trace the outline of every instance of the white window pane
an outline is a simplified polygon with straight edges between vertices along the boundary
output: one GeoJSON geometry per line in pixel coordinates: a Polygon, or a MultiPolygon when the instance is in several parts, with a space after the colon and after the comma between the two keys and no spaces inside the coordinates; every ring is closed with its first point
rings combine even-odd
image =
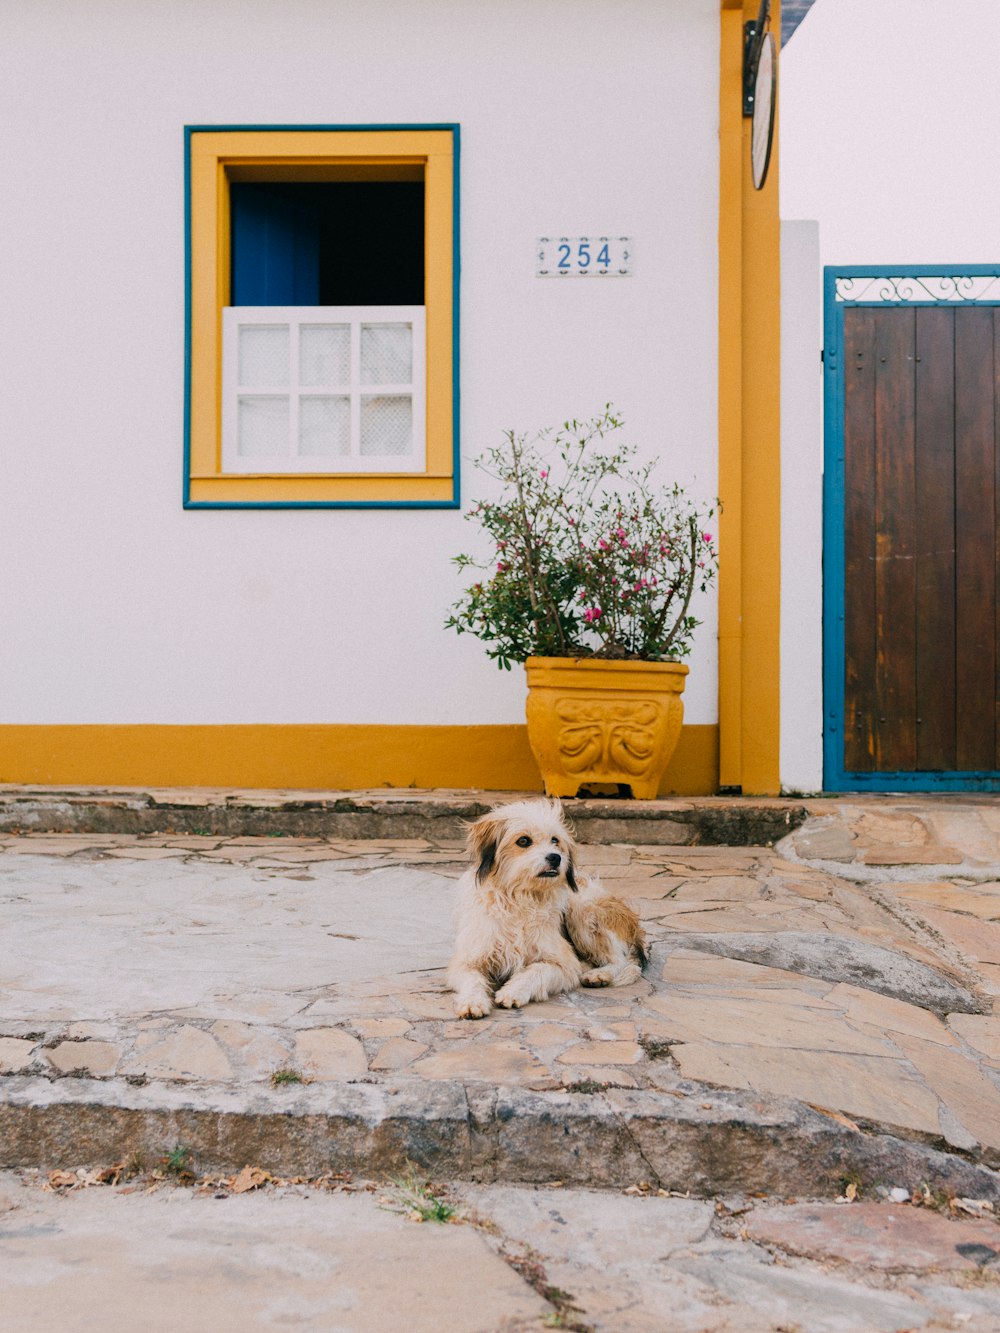
{"type": "Polygon", "coordinates": [[[283,457],[288,455],[290,420],[289,399],[285,397],[266,397],[240,396],[239,401],[237,451],[241,457],[283,457]]]}
{"type": "Polygon", "coordinates": [[[366,385],[385,384],[410,384],[412,377],[412,325],[408,323],[385,323],[381,324],[362,324],[360,338],[361,360],[361,383],[366,385]]]}
{"type": "Polygon", "coordinates": [[[319,457],[341,456],[350,455],[350,438],[351,416],[349,396],[327,397],[310,396],[300,398],[299,433],[298,451],[300,456],[319,457]]]}
{"type": "Polygon", "coordinates": [[[300,328],[300,384],[307,387],[348,385],[350,381],[350,324],[317,326],[306,325],[300,328]]]}
{"type": "Polygon", "coordinates": [[[289,385],[289,330],[287,325],[254,327],[241,326],[239,330],[239,382],[241,386],[258,387],[283,387],[289,385]]]}
{"type": "Polygon", "coordinates": [[[412,402],[410,395],[363,395],[361,401],[361,427],[360,452],[362,456],[377,457],[407,455],[412,452],[413,442],[412,402]]]}

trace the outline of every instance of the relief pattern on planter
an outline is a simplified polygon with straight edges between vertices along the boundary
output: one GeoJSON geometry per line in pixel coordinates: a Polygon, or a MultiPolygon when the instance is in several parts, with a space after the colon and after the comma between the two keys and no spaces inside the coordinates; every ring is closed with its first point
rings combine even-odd
{"type": "Polygon", "coordinates": [[[664,709],[652,700],[630,700],[626,702],[562,700],[555,708],[561,723],[558,733],[557,743],[563,766],[568,773],[588,772],[594,776],[626,773],[634,777],[644,776],[656,756],[659,723],[664,709]]]}

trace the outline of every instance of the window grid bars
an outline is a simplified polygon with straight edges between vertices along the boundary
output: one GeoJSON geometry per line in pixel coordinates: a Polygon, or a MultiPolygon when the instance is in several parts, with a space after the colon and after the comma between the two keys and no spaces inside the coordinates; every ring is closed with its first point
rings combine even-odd
{"type": "Polygon", "coordinates": [[[242,474],[421,472],[426,464],[425,417],[425,307],[372,307],[226,307],[223,311],[223,398],[222,451],[224,472],[242,474]],[[303,327],[337,324],[350,326],[350,375],[347,385],[303,386],[299,383],[301,331],[303,327]],[[300,450],[300,399],[307,397],[346,396],[350,397],[350,455],[338,456],[301,455],[300,450]],[[406,455],[365,455],[361,453],[361,412],[363,396],[408,396],[411,405],[412,427],[411,452],[406,455]],[[411,379],[406,383],[364,384],[361,373],[361,331],[364,324],[401,324],[411,325],[411,379]],[[239,337],[242,327],[287,326],[289,333],[288,383],[284,389],[271,385],[259,387],[240,383],[239,337]],[[289,400],[289,431],[284,455],[252,456],[239,454],[238,404],[243,397],[289,400]]]}

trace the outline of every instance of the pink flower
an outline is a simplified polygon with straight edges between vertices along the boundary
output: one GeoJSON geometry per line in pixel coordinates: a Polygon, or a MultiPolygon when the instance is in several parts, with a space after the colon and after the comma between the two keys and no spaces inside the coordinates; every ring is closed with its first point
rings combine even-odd
{"type": "Polygon", "coordinates": [[[601,608],[597,607],[589,608],[585,611],[584,619],[589,623],[592,623],[599,619],[602,613],[601,608]]]}
{"type": "Polygon", "coordinates": [[[710,543],[712,540],[712,534],[708,532],[702,532],[702,540],[707,543],[710,543]]]}
{"type": "Polygon", "coordinates": [[[540,475],[541,479],[545,479],[549,476],[549,472],[546,468],[545,470],[540,471],[540,475]]]}

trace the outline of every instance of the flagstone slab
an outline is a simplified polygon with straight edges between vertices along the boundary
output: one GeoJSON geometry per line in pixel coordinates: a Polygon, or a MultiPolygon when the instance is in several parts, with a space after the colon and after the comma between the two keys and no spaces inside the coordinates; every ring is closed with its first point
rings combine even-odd
{"type": "Polygon", "coordinates": [[[941,881],[933,881],[929,883],[901,883],[892,885],[892,892],[910,902],[951,912],[966,913],[985,920],[1000,920],[1000,884],[985,884],[974,887],[957,886],[941,881]]]}
{"type": "Polygon", "coordinates": [[[103,1076],[113,1073],[121,1056],[121,1049],[116,1043],[92,1040],[65,1041],[45,1051],[45,1057],[52,1067],[63,1073],[83,1071],[94,1076],[103,1076]]]}
{"type": "Polygon", "coordinates": [[[964,857],[953,848],[932,844],[924,846],[896,845],[880,846],[872,846],[865,849],[859,858],[865,865],[886,866],[927,864],[936,865],[962,864],[964,857]]]}
{"type": "Polygon", "coordinates": [[[1000,839],[997,835],[998,829],[991,829],[981,816],[981,812],[973,812],[937,809],[931,806],[924,818],[936,839],[960,848],[965,857],[985,862],[1000,860],[1000,839]]]}
{"type": "Polygon", "coordinates": [[[1000,1060],[1000,1015],[980,1016],[954,1014],[948,1017],[948,1026],[970,1046],[993,1060],[1000,1060]]]}
{"type": "Polygon", "coordinates": [[[672,1051],[683,1077],[720,1085],[796,1098],[809,1104],[840,1111],[852,1117],[927,1134],[939,1135],[938,1099],[903,1060],[846,1053],[802,1050],[788,1052],[778,1047],[729,1045],[694,1042],[675,1046],[672,1051]]]}
{"type": "Polygon", "coordinates": [[[680,984],[693,983],[729,986],[735,983],[746,986],[777,989],[788,986],[798,989],[804,988],[818,996],[828,992],[832,984],[803,976],[801,973],[682,947],[677,947],[671,952],[663,968],[662,976],[665,981],[680,984]]]}
{"type": "Polygon", "coordinates": [[[746,1229],[752,1239],[776,1246],[788,1253],[815,1259],[839,1261],[892,1272],[915,1271],[929,1268],[946,1271],[973,1271],[983,1266],[982,1249],[987,1250],[987,1262],[1000,1262],[1000,1230],[993,1221],[953,1220],[924,1208],[902,1205],[892,1207],[872,1202],[856,1202],[847,1207],[830,1204],[798,1204],[779,1209],[757,1209],[746,1219],[746,1229]],[[990,1250],[996,1259],[988,1259],[990,1250]]]}
{"type": "Polygon", "coordinates": [[[990,1149],[995,1160],[1000,1149],[1000,1088],[962,1052],[898,1033],[893,1042],[905,1053],[926,1083],[947,1106],[963,1127],[986,1149],[990,1149]]]}
{"type": "Polygon", "coordinates": [[[31,1040],[9,1037],[0,1037],[0,1073],[15,1073],[28,1067],[32,1060],[32,1055],[36,1042],[31,1040]]]}
{"type": "Polygon", "coordinates": [[[750,1045],[783,1048],[791,1051],[836,1051],[893,1058],[893,1052],[886,1042],[854,1028],[835,1010],[801,1009],[760,999],[735,1000],[729,995],[673,995],[652,996],[647,1004],[675,1026],[678,1041],[710,1040],[725,1043],[745,1042],[750,1045]]]}
{"type": "Polygon", "coordinates": [[[1000,924],[992,921],[974,919],[959,913],[924,907],[919,915],[970,958],[979,962],[1000,965],[1000,924]]]}
{"type": "Polygon", "coordinates": [[[121,1067],[123,1073],[141,1075],[145,1077],[182,1080],[228,1081],[233,1075],[232,1066],[218,1042],[205,1031],[190,1025],[186,1025],[164,1036],[162,1029],[143,1033],[136,1039],[134,1052],[123,1060],[121,1067]]]}
{"type": "Polygon", "coordinates": [[[834,982],[845,981],[940,1013],[979,1012],[983,1006],[968,990],[944,974],[899,952],[861,940],[843,938],[830,933],[787,931],[760,933],[734,932],[685,935],[684,942],[687,948],[796,972],[834,982]]]}
{"type": "Polygon", "coordinates": [[[850,830],[841,820],[813,816],[790,837],[798,853],[803,859],[812,859],[847,862],[853,860],[858,849],[850,830]]]}
{"type": "Polygon", "coordinates": [[[956,1045],[946,1022],[937,1016],[917,1006],[846,983],[841,983],[828,992],[827,1003],[841,1007],[851,1023],[860,1025],[869,1031],[890,1034],[903,1033],[944,1045],[956,1045]]]}
{"type": "Polygon", "coordinates": [[[342,1079],[365,1073],[369,1067],[362,1043],[356,1038],[339,1028],[316,1028],[300,1031],[296,1036],[294,1052],[296,1067],[305,1071],[312,1079],[320,1081],[342,1079]]]}
{"type": "Polygon", "coordinates": [[[370,1061],[370,1069],[378,1071],[400,1069],[410,1064],[429,1049],[427,1044],[403,1038],[389,1038],[380,1048],[377,1055],[370,1061]]]}
{"type": "Polygon", "coordinates": [[[105,1018],[196,1008],[226,995],[234,998],[229,1012],[211,1016],[241,1018],[247,991],[283,993],[446,965],[452,943],[453,884],[435,873],[394,865],[361,876],[341,870],[337,862],[311,863],[315,883],[260,877],[244,868],[174,859],[126,863],[10,858],[0,855],[0,906],[4,907],[4,964],[0,982],[11,991],[1,1010],[3,1019],[105,1018]],[[31,901],[29,910],[9,910],[12,894],[31,901]],[[114,983],[109,985],[109,959],[114,959],[114,983]]]}
{"type": "Polygon", "coordinates": [[[508,1083],[547,1077],[549,1071],[535,1056],[513,1043],[506,1041],[498,1041],[483,1045],[464,1043],[425,1057],[412,1066],[412,1072],[431,1079],[464,1079],[494,1083],[508,1083]]]}
{"type": "Polygon", "coordinates": [[[636,1042],[611,1040],[578,1043],[568,1048],[556,1057],[556,1064],[591,1065],[601,1065],[634,1064],[645,1059],[643,1049],[636,1042]]]}

